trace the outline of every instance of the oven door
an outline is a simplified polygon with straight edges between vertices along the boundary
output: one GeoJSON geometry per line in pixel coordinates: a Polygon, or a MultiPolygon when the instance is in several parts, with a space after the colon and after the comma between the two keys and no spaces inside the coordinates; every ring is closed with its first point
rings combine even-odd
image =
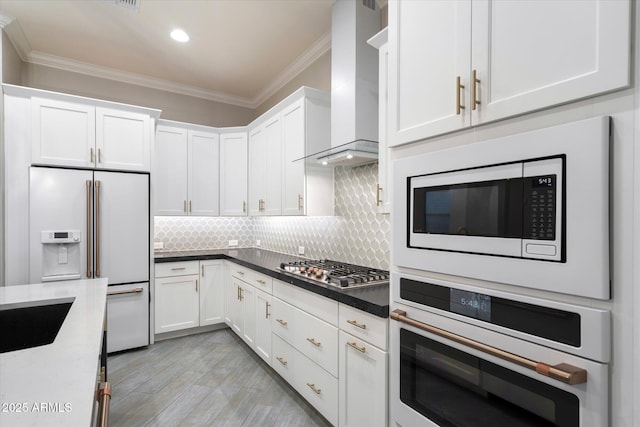
{"type": "Polygon", "coordinates": [[[594,427],[608,424],[607,396],[608,392],[607,365],[580,358],[444,317],[410,309],[407,315],[402,306],[401,315],[394,311],[391,332],[391,419],[398,425],[406,427],[419,425],[461,427],[500,426],[549,426],[594,427]],[[526,361],[537,361],[546,363],[535,362],[537,371],[526,368],[526,361]],[[460,340],[459,337],[473,337],[473,340],[460,340]],[[576,382],[571,385],[562,381],[576,382]]]}

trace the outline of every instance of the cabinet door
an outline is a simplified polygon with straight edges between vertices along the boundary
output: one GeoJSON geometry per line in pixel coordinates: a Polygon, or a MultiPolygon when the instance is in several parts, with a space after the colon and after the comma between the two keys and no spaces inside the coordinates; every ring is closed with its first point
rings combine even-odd
{"type": "Polygon", "coordinates": [[[255,288],[244,283],[240,287],[240,299],[242,307],[241,310],[243,321],[242,319],[243,326],[241,338],[252,348],[255,348],[255,288]]]}
{"type": "Polygon", "coordinates": [[[232,279],[231,294],[229,298],[229,302],[232,308],[230,311],[231,313],[230,319],[231,323],[231,328],[236,334],[242,338],[244,334],[244,316],[243,309],[244,307],[240,296],[242,289],[242,282],[233,277],[232,279]]]}
{"type": "Polygon", "coordinates": [[[155,167],[156,175],[155,195],[156,215],[187,215],[187,178],[188,174],[187,147],[187,129],[158,126],[156,137],[156,145],[155,149],[156,163],[155,167]]]}
{"type": "Polygon", "coordinates": [[[266,183],[263,210],[263,214],[268,215],[281,215],[282,211],[282,144],[281,123],[279,115],[265,124],[264,132],[266,156],[259,160],[265,163],[266,167],[264,179],[266,183]]]}
{"type": "Polygon", "coordinates": [[[96,168],[109,169],[144,171],[150,171],[151,157],[150,151],[151,139],[151,133],[150,116],[143,114],[96,107],[96,168]]]}
{"type": "Polygon", "coordinates": [[[259,127],[251,132],[249,136],[249,198],[248,207],[250,216],[257,216],[263,214],[263,201],[266,196],[266,185],[265,178],[267,171],[266,154],[267,156],[264,127],[259,127]]]}
{"type": "Polygon", "coordinates": [[[339,408],[340,426],[360,426],[383,427],[387,425],[387,353],[340,330],[339,371],[339,408]]]}
{"type": "Polygon", "coordinates": [[[181,276],[162,278],[156,278],[155,283],[155,333],[161,333],[184,329],[188,328],[197,327],[199,322],[199,298],[198,289],[199,275],[193,276],[181,276]]]}
{"type": "Polygon", "coordinates": [[[261,357],[271,366],[272,333],[271,320],[271,310],[272,296],[256,288],[255,293],[255,352],[261,357]]]}
{"type": "Polygon", "coordinates": [[[388,141],[390,147],[458,129],[470,123],[469,105],[457,112],[457,93],[460,97],[460,104],[465,104],[463,100],[469,88],[468,84],[471,50],[471,4],[469,0],[452,1],[446,0],[412,1],[390,0],[389,5],[389,118],[388,141]],[[457,77],[465,88],[457,88],[457,77]]]}
{"type": "Polygon", "coordinates": [[[243,133],[223,134],[220,135],[220,216],[247,216],[248,152],[247,133],[243,133]]]}
{"type": "Polygon", "coordinates": [[[219,260],[211,260],[209,261],[200,261],[199,315],[199,325],[202,326],[217,324],[224,322],[224,293],[223,270],[223,261],[219,260]]]}
{"type": "Polygon", "coordinates": [[[477,72],[479,105],[473,112],[472,122],[477,123],[493,120],[566,102],[623,87],[629,86],[630,18],[630,3],[626,1],[597,0],[589,1],[558,0],[549,2],[479,0],[473,2],[472,67],[477,72]]]}
{"type": "Polygon", "coordinates": [[[378,171],[378,181],[376,189],[376,204],[378,213],[391,213],[391,200],[392,196],[391,187],[391,181],[389,172],[390,164],[390,158],[388,144],[387,120],[388,114],[388,82],[389,54],[388,43],[384,43],[379,49],[379,148],[378,171]]]}
{"type": "Polygon", "coordinates": [[[78,167],[93,167],[95,159],[95,108],[91,106],[38,98],[32,98],[32,163],[39,164],[56,165],[78,167]]]}
{"type": "Polygon", "coordinates": [[[282,166],[283,173],[282,180],[282,215],[302,215],[306,212],[304,208],[305,202],[305,160],[294,161],[305,157],[305,117],[304,98],[297,102],[282,112],[282,140],[283,158],[284,162],[282,166]]]}
{"type": "Polygon", "coordinates": [[[188,191],[188,211],[189,215],[200,216],[217,216],[219,213],[219,202],[218,198],[219,190],[219,143],[217,134],[199,131],[188,130],[188,181],[187,185],[188,191]]]}
{"type": "Polygon", "coordinates": [[[225,262],[224,265],[224,271],[223,275],[224,285],[224,298],[225,302],[224,311],[224,320],[227,325],[233,330],[233,319],[236,308],[236,303],[238,294],[234,285],[230,272],[229,263],[225,262]]]}

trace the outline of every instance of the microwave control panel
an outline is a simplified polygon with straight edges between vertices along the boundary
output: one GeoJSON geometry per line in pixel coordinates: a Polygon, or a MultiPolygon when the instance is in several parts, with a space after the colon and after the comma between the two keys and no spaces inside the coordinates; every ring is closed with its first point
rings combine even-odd
{"type": "Polygon", "coordinates": [[[541,240],[556,240],[556,189],[557,175],[546,175],[542,176],[528,177],[524,178],[524,189],[525,203],[523,215],[524,219],[523,230],[523,237],[526,239],[541,240]]]}

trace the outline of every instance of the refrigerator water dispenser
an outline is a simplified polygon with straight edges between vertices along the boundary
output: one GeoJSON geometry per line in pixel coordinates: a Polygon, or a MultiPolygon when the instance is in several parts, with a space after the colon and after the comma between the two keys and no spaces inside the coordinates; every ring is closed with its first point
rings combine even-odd
{"type": "Polygon", "coordinates": [[[43,253],[42,264],[42,282],[51,281],[77,279],[81,277],[80,247],[81,237],[81,232],[78,230],[58,230],[54,231],[41,231],[41,240],[43,253]]]}

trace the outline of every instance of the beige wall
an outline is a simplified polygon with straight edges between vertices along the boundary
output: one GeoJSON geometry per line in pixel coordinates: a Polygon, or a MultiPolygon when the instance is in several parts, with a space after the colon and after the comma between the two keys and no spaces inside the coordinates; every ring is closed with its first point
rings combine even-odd
{"type": "Polygon", "coordinates": [[[2,33],[2,82],[17,85],[22,85],[22,74],[24,65],[13,45],[3,30],[2,33]]]}
{"type": "Polygon", "coordinates": [[[331,52],[328,51],[310,65],[282,88],[260,105],[255,111],[256,118],[265,112],[302,86],[307,86],[322,90],[330,91],[331,87],[331,52]]]}

